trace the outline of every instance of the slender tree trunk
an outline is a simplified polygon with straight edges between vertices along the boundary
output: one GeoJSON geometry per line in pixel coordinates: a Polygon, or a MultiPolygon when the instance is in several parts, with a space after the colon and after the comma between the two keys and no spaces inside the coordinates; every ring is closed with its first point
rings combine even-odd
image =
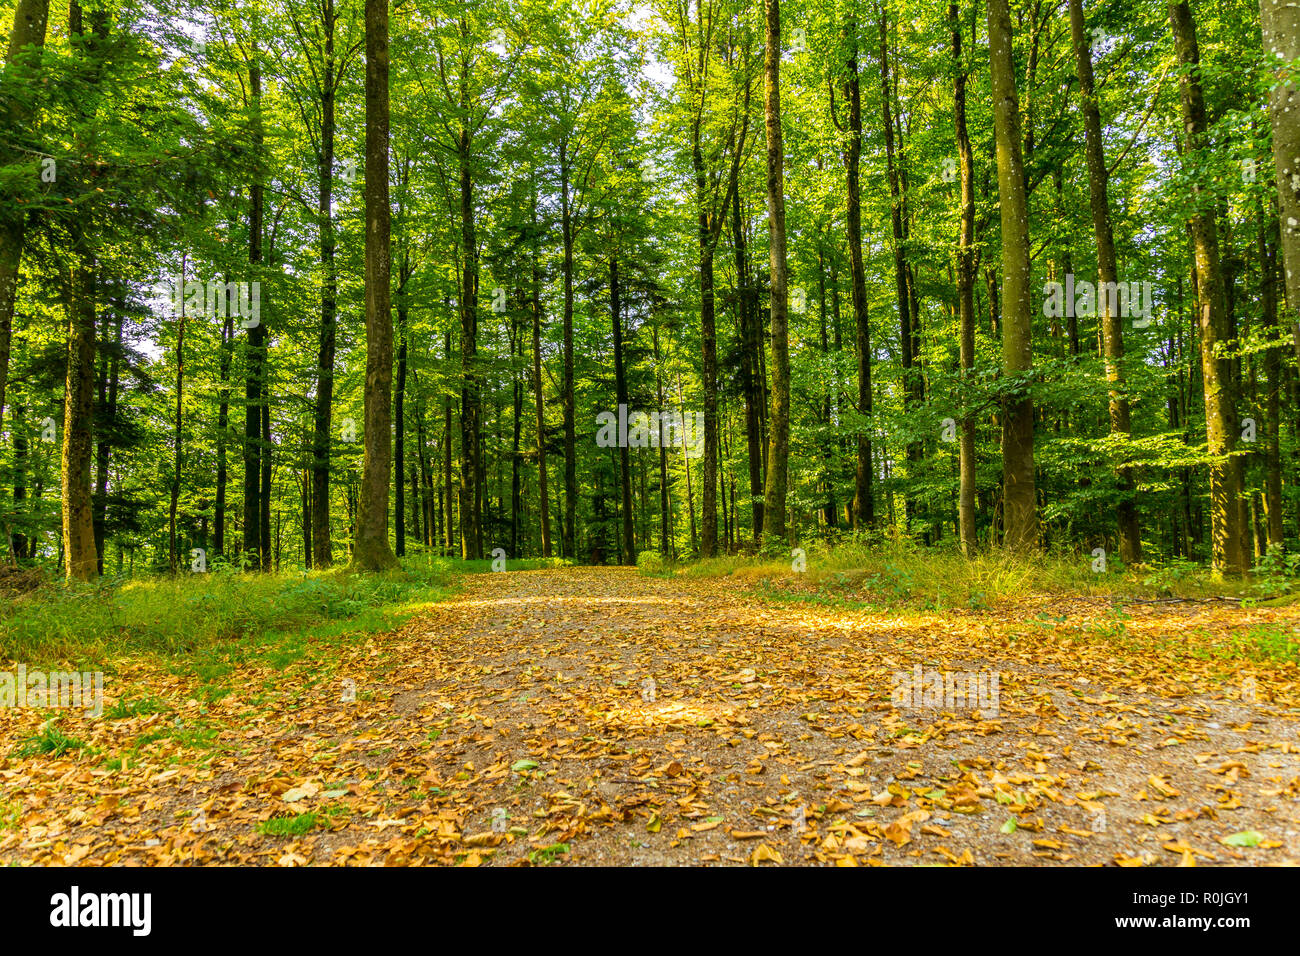
{"type": "MultiPolygon", "coordinates": [[[[896,299],[898,304],[904,409],[906,415],[923,401],[923,387],[919,369],[915,368],[915,341],[914,319],[906,253],[902,195],[900,185],[901,178],[895,153],[895,129],[892,108],[892,93],[888,49],[887,10],[881,6],[879,28],[881,47],[881,80],[883,123],[887,171],[890,191],[892,238],[896,299]]],[[[918,462],[921,457],[921,448],[917,442],[908,442],[906,451],[909,462],[918,462]]],[[[914,505],[909,491],[904,498],[906,521],[910,524],[914,515],[914,505]]]]}
{"type": "MultiPolygon", "coordinates": [[[[460,180],[461,242],[464,262],[460,295],[461,327],[461,368],[462,374],[460,499],[462,556],[469,561],[483,558],[481,519],[482,490],[479,481],[483,470],[480,458],[480,427],[481,405],[477,364],[478,279],[478,257],[471,157],[472,138],[469,128],[463,124],[459,132],[458,153],[460,180]]],[[[466,87],[462,86],[462,108],[468,108],[466,87]]]]}
{"type": "Polygon", "coordinates": [[[399,340],[394,405],[395,416],[393,473],[395,477],[394,486],[395,554],[399,558],[406,554],[405,488],[404,481],[406,456],[405,451],[405,400],[407,369],[407,298],[404,290],[409,274],[409,255],[404,251],[401,263],[398,294],[397,323],[399,340]]]}
{"type": "MultiPolygon", "coordinates": [[[[1068,0],[1085,133],[1092,213],[1098,260],[1098,293],[1106,375],[1109,388],[1110,435],[1126,441],[1131,434],[1131,420],[1123,367],[1123,321],[1119,313],[1118,295],[1102,291],[1116,289],[1118,273],[1108,200],[1108,174],[1105,161],[1099,105],[1095,95],[1091,55],[1091,35],[1087,32],[1081,0],[1068,0]]],[[[1121,559],[1128,566],[1142,561],[1141,537],[1134,497],[1135,485],[1131,467],[1121,466],[1117,472],[1118,502],[1116,508],[1121,559]]]]}
{"type": "Polygon", "coordinates": [[[575,532],[577,499],[575,414],[573,334],[573,299],[574,244],[570,195],[568,148],[567,139],[561,139],[559,152],[561,183],[561,218],[563,250],[563,372],[564,482],[565,486],[564,519],[561,529],[562,545],[562,557],[576,558],[575,532]]]}
{"type": "Polygon", "coordinates": [[[61,468],[63,547],[67,580],[88,581],[96,577],[98,565],[94,535],[91,484],[92,418],[96,337],[95,320],[95,260],[86,237],[78,235],[76,257],[72,272],[61,468]]]}
{"type": "Polygon", "coordinates": [[[753,538],[756,545],[761,544],[763,520],[763,439],[761,423],[764,396],[759,376],[761,339],[758,323],[756,296],[741,210],[740,191],[737,187],[732,193],[733,246],[735,255],[738,290],[737,309],[741,343],[749,485],[753,538]]]}
{"type": "MultiPolygon", "coordinates": [[[[184,376],[184,337],[186,320],[184,296],[182,294],[180,311],[176,323],[176,389],[173,444],[174,450],[168,516],[169,546],[169,568],[172,575],[176,574],[178,566],[177,537],[177,517],[183,462],[183,398],[184,376]]],[[[182,262],[181,287],[184,288],[184,268],[182,262]]]]}
{"type": "Polygon", "coordinates": [[[1277,246],[1278,224],[1269,205],[1268,214],[1261,210],[1258,242],[1261,276],[1262,322],[1265,337],[1270,346],[1264,353],[1263,360],[1266,379],[1265,410],[1266,430],[1264,499],[1267,518],[1268,545],[1284,545],[1280,434],[1281,363],[1282,344],[1278,324],[1277,276],[1278,250],[1277,246]]]}
{"type": "MultiPolygon", "coordinates": [[[[1300,59],[1300,7],[1286,0],[1259,0],[1264,53],[1271,62],[1275,80],[1269,99],[1275,177],[1278,196],[1278,213],[1284,282],[1285,324],[1289,326],[1296,355],[1300,360],[1300,88],[1287,65],[1300,59]]],[[[1270,402],[1277,390],[1270,375],[1270,402]]],[[[1272,537],[1273,508],[1270,504],[1270,541],[1272,537]]]]}
{"type": "MultiPolygon", "coordinates": [[[[446,554],[451,557],[455,552],[454,537],[452,467],[453,421],[452,400],[449,394],[444,400],[444,439],[443,484],[445,499],[444,541],[446,554]]],[[[449,365],[452,358],[451,332],[447,332],[445,338],[445,356],[449,365]]]]}
{"type": "Polygon", "coordinates": [[[217,435],[217,464],[213,535],[213,550],[215,555],[224,555],[227,505],[228,464],[227,457],[227,436],[229,425],[230,367],[234,342],[233,319],[228,315],[222,325],[219,365],[219,379],[217,435]]]}
{"type": "MultiPolygon", "coordinates": [[[[1194,182],[1192,189],[1198,211],[1190,220],[1195,268],[1208,451],[1210,458],[1211,527],[1214,570],[1222,574],[1234,574],[1243,570],[1243,533],[1237,501],[1241,492],[1231,458],[1237,437],[1230,360],[1219,356],[1227,345],[1227,318],[1217,225],[1212,211],[1206,209],[1203,188],[1194,182]]],[[[1207,145],[1207,118],[1200,76],[1200,60],[1193,19],[1186,1],[1170,2],[1169,11],[1179,63],[1186,71],[1180,81],[1180,95],[1186,144],[1185,157],[1189,159],[1207,145]]]]}
{"type": "Polygon", "coordinates": [[[1018,380],[1003,408],[1003,504],[1004,544],[1009,550],[1024,552],[1038,547],[1038,529],[1034,465],[1034,412],[1027,379],[1032,369],[1030,271],[1028,216],[1018,100],[1015,80],[1011,19],[1007,0],[988,0],[988,23],[1002,232],[1004,313],[1002,323],[1003,374],[1018,380]]]}
{"type": "MultiPolygon", "coordinates": [[[[709,215],[709,191],[701,143],[702,111],[699,111],[692,126],[692,162],[695,180],[700,269],[701,327],[702,359],[701,376],[704,410],[704,447],[702,485],[701,556],[707,558],[717,554],[717,506],[716,495],[717,453],[717,367],[714,274],[715,233],[709,215]]],[[[708,51],[703,43],[699,49],[699,70],[702,75],[708,51]]]]}
{"type": "Polygon", "coordinates": [[[112,298],[111,320],[115,328],[112,353],[108,360],[107,374],[101,378],[99,400],[101,408],[101,420],[105,425],[102,433],[96,436],[95,486],[93,500],[95,537],[99,573],[104,574],[104,563],[110,458],[117,422],[117,405],[120,380],[120,357],[122,353],[122,336],[125,313],[125,295],[119,291],[112,298]]]}
{"type": "MultiPolygon", "coordinates": [[[[671,519],[669,493],[667,458],[667,448],[662,439],[659,444],[660,510],[660,554],[666,559],[672,555],[670,524],[671,519]]],[[[656,323],[652,327],[652,343],[654,360],[657,407],[662,410],[666,408],[663,380],[663,366],[661,361],[659,341],[659,328],[656,323]]]]}
{"type": "Polygon", "coordinates": [[[301,508],[301,515],[303,539],[303,570],[312,570],[311,515],[311,471],[309,467],[301,470],[300,476],[301,508]]]}
{"type": "MultiPolygon", "coordinates": [[[[976,280],[975,207],[973,151],[967,127],[966,110],[967,73],[961,45],[962,38],[959,3],[949,3],[949,15],[952,31],[952,49],[954,76],[954,118],[960,169],[960,229],[957,259],[957,275],[961,374],[964,386],[963,405],[968,406],[970,401],[969,390],[974,371],[975,327],[974,289],[976,280]]],[[[977,550],[976,509],[976,479],[975,416],[967,409],[962,416],[959,459],[959,533],[962,550],[969,558],[977,550]]]]}
{"type": "MultiPolygon", "coordinates": [[[[511,379],[512,389],[511,487],[510,548],[509,555],[513,557],[521,554],[519,535],[522,509],[521,492],[521,450],[524,386],[520,376],[520,365],[512,363],[511,379]]],[[[512,313],[510,320],[510,344],[512,361],[516,355],[522,359],[524,354],[523,331],[518,313],[512,313]]],[[[523,300],[522,289],[517,289],[517,298],[523,300]]]]}
{"type": "MultiPolygon", "coordinates": [[[[623,327],[618,259],[616,253],[610,257],[610,297],[616,384],[616,401],[620,407],[627,406],[629,400],[623,353],[623,327]]],[[[636,565],[636,552],[629,451],[627,442],[620,442],[619,459],[621,492],[622,528],[620,558],[621,564],[636,565]]]]}
{"type": "Polygon", "coordinates": [[[273,464],[273,447],[270,417],[271,395],[269,376],[266,371],[266,364],[263,364],[262,391],[260,471],[260,511],[259,528],[261,536],[261,545],[260,550],[262,571],[267,572],[272,571],[272,545],[273,541],[271,519],[272,478],[273,464]]]}
{"type": "Polygon", "coordinates": [[[552,544],[546,456],[545,401],[543,388],[540,333],[542,309],[540,287],[540,272],[535,248],[532,259],[532,293],[531,300],[532,322],[532,378],[535,401],[536,423],[536,444],[538,463],[539,512],[541,528],[542,555],[547,558],[552,557],[552,544]]]}
{"type": "Polygon", "coordinates": [[[855,491],[852,509],[854,528],[874,531],[876,522],[872,484],[873,480],[872,442],[870,421],[872,414],[871,342],[862,245],[860,167],[862,139],[862,120],[860,86],[858,70],[858,20],[852,19],[847,26],[851,41],[851,54],[847,61],[846,93],[849,107],[849,138],[845,156],[846,172],[847,230],[850,258],[851,297],[855,319],[855,344],[858,383],[857,410],[864,420],[856,438],[855,491]]]}
{"type": "MultiPolygon", "coordinates": [[[[11,206],[0,213],[0,422],[3,422],[11,349],[12,327],[17,291],[17,285],[26,225],[26,214],[11,206]]],[[[48,15],[48,0],[19,0],[15,9],[13,27],[10,35],[5,67],[6,79],[17,70],[22,70],[27,83],[35,83],[40,71],[39,58],[45,43],[48,15]]],[[[3,117],[6,139],[25,138],[27,124],[31,121],[30,108],[19,98],[11,98],[6,106],[3,117]]],[[[7,145],[0,145],[0,167],[22,160],[24,156],[7,145]]]]}
{"type": "Polygon", "coordinates": [[[335,113],[337,80],[333,46],[335,27],[334,0],[322,0],[323,17],[324,55],[321,106],[321,145],[318,174],[319,181],[317,210],[322,281],[320,309],[321,317],[318,344],[318,366],[313,425],[311,474],[313,566],[325,570],[332,565],[332,543],[330,521],[330,484],[334,371],[337,327],[337,277],[335,267],[335,238],[332,215],[333,171],[336,128],[335,113]]]}
{"type": "MultiPolygon", "coordinates": [[[[260,470],[262,447],[261,415],[264,409],[262,392],[265,328],[261,321],[247,330],[247,364],[245,388],[245,424],[243,444],[244,473],[243,528],[243,548],[247,570],[258,570],[262,565],[260,470]]],[[[249,255],[250,272],[256,282],[257,268],[262,259],[263,206],[264,198],[260,169],[255,173],[255,181],[250,188],[249,255]]],[[[253,142],[255,162],[260,163],[262,159],[262,136],[260,120],[261,78],[257,44],[253,42],[252,60],[249,66],[250,103],[254,118],[253,142]]]]}
{"type": "Polygon", "coordinates": [[[376,571],[398,567],[388,539],[388,511],[391,459],[391,400],[393,337],[390,304],[389,105],[388,0],[365,0],[366,83],[365,246],[366,380],[364,394],[364,459],[352,562],[355,570],[376,571]]]}
{"type": "Polygon", "coordinates": [[[787,277],[785,211],[780,94],[781,25],[780,0],[765,0],[765,125],[767,140],[767,188],[770,238],[772,371],[771,420],[764,513],[764,536],[776,546],[784,544],[786,536],[786,506],[790,420],[790,381],[787,313],[787,277]]]}

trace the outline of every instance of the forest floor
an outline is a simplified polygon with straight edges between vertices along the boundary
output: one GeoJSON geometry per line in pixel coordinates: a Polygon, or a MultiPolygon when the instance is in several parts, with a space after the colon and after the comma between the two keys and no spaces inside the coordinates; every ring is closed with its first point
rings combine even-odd
{"type": "Polygon", "coordinates": [[[1256,865],[1300,863],[1300,610],[1200,602],[1113,604],[1110,599],[1036,597],[999,610],[896,611],[761,594],[744,579],[643,575],[634,569],[566,568],[463,575],[455,592],[394,631],[309,646],[297,659],[249,661],[219,693],[199,675],[144,655],[117,662],[101,720],[8,708],[0,712],[0,864],[543,865],[829,864],[834,865],[1256,865]],[[896,707],[897,673],[999,674],[995,697],[972,706],[896,707]]]}

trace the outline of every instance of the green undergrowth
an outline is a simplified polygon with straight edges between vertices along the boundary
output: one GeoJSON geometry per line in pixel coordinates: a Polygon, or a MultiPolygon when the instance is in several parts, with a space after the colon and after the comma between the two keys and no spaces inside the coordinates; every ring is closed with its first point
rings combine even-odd
{"type": "Polygon", "coordinates": [[[681,579],[731,578],[746,585],[755,595],[784,602],[806,602],[856,608],[885,607],[919,611],[1003,609],[1027,598],[1097,597],[1120,603],[1127,601],[1227,597],[1241,600],[1243,606],[1286,605],[1300,600],[1300,563],[1278,551],[1269,552],[1252,571],[1234,580],[1217,577],[1207,566],[1184,560],[1125,567],[1115,555],[1108,555],[1103,569],[1092,553],[1050,552],[1021,557],[1003,552],[982,553],[969,558],[953,548],[926,548],[898,543],[847,541],[832,545],[810,544],[801,554],[792,549],[788,556],[734,555],[687,562],[670,562],[653,553],[643,553],[638,563],[642,574],[681,579]]]}
{"type": "Polygon", "coordinates": [[[92,584],[48,583],[35,590],[0,602],[0,658],[30,665],[110,670],[112,662],[127,656],[152,655],[172,660],[212,677],[256,657],[282,667],[301,656],[307,641],[345,640],[397,627],[423,607],[447,597],[461,562],[420,557],[404,560],[402,570],[372,575],[349,574],[342,570],[249,574],[226,570],[136,579],[106,578],[92,584]]]}

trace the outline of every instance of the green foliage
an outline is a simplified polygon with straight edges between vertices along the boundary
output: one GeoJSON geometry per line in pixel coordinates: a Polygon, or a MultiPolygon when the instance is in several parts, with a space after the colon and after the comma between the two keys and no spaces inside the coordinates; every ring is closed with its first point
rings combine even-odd
{"type": "MultiPolygon", "coordinates": [[[[426,563],[411,558],[402,571],[377,576],[349,575],[342,572],[268,575],[221,573],[128,580],[105,579],[96,585],[54,584],[24,598],[0,603],[0,656],[32,662],[76,661],[86,665],[107,661],[124,653],[142,652],[181,657],[222,649],[250,648],[276,642],[276,635],[308,630],[327,637],[334,621],[353,631],[395,626],[405,614],[443,594],[451,562],[426,563]]],[[[117,708],[133,706],[119,702],[117,708]]]]}

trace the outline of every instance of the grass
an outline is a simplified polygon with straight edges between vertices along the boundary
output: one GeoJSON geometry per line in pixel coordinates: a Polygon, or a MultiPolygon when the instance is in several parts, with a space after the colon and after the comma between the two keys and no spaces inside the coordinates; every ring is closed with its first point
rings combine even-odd
{"type": "Polygon", "coordinates": [[[38,733],[20,742],[11,754],[16,758],[25,758],[40,756],[60,757],[70,752],[87,749],[88,745],[83,741],[67,735],[51,722],[43,726],[38,733]]]}
{"type": "MultiPolygon", "coordinates": [[[[102,580],[94,584],[49,584],[25,595],[0,600],[0,657],[35,665],[72,663],[79,668],[96,669],[129,654],[150,654],[187,661],[220,693],[221,678],[250,656],[265,658],[277,666],[285,666],[303,654],[306,640],[380,631],[396,627],[420,607],[445,596],[457,561],[409,559],[400,571],[374,575],[349,575],[343,571],[267,574],[245,574],[222,570],[171,577],[102,580]]],[[[117,704],[113,716],[127,716],[122,704],[117,704]]]]}
{"type": "Polygon", "coordinates": [[[7,796],[0,794],[0,830],[14,828],[18,825],[18,821],[21,815],[21,805],[7,796]]]}
{"type": "Polygon", "coordinates": [[[1047,552],[1028,558],[997,552],[983,553],[969,559],[954,548],[925,548],[911,544],[848,539],[831,546],[810,543],[803,558],[754,555],[727,556],[681,564],[663,561],[656,553],[644,553],[639,563],[642,573],[664,577],[705,578],[728,576],[748,584],[758,595],[781,601],[818,603],[865,608],[884,606],[921,610],[990,609],[1022,601],[1027,595],[1100,596],[1121,599],[1234,596],[1250,602],[1284,599],[1300,588],[1296,568],[1283,566],[1273,555],[1263,560],[1257,571],[1231,582],[1216,578],[1207,567],[1183,560],[1124,568],[1115,556],[1108,557],[1106,571],[1093,571],[1093,555],[1068,552],[1047,552]]]}
{"type": "Polygon", "coordinates": [[[259,824],[257,828],[258,832],[264,835],[287,837],[303,836],[314,828],[318,821],[318,814],[309,812],[290,817],[274,817],[259,824]]]}

